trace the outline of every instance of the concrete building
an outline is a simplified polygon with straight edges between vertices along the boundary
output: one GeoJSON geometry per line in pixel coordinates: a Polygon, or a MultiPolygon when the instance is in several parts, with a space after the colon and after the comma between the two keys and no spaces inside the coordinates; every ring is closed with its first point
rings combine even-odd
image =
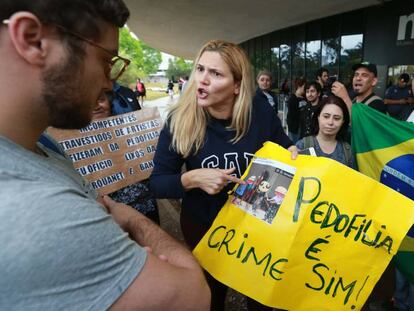
{"type": "Polygon", "coordinates": [[[162,83],[166,84],[168,83],[168,79],[166,75],[166,70],[164,69],[158,69],[158,71],[154,74],[149,74],[148,79],[148,81],[156,83],[162,83]]]}
{"type": "Polygon", "coordinates": [[[146,43],[167,53],[191,59],[203,43],[211,39],[225,39],[239,44],[247,51],[255,71],[266,68],[275,74],[275,88],[286,78],[291,84],[296,77],[303,76],[313,80],[317,68],[324,66],[346,84],[352,73],[351,68],[354,63],[364,60],[377,64],[379,83],[376,91],[379,95],[384,93],[387,83],[402,71],[414,75],[414,0],[315,0],[304,1],[296,0],[272,1],[256,0],[221,1],[217,0],[201,1],[181,0],[169,3],[158,1],[136,0],[126,0],[128,5],[137,17],[129,22],[129,27],[146,43]]]}

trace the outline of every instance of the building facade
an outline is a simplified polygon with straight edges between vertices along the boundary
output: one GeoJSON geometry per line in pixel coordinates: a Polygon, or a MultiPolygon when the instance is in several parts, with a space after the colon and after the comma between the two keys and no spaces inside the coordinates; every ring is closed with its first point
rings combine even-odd
{"type": "Polygon", "coordinates": [[[328,68],[330,76],[335,76],[346,85],[350,83],[352,76],[352,65],[362,61],[368,61],[377,64],[379,81],[376,92],[380,95],[384,94],[387,85],[393,83],[400,73],[407,72],[414,78],[414,0],[391,0],[377,5],[354,11],[328,17],[280,30],[254,38],[240,44],[248,54],[256,73],[262,69],[268,70],[274,74],[274,88],[278,88],[286,79],[292,91],[296,77],[306,77],[307,81],[314,80],[316,71],[321,67],[328,68]]]}

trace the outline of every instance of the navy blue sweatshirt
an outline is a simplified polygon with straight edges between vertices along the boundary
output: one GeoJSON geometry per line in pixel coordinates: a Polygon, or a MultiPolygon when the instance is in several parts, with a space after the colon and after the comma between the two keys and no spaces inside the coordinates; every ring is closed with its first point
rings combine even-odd
{"type": "Polygon", "coordinates": [[[170,147],[172,141],[168,121],[160,135],[154,159],[155,166],[150,178],[150,187],[156,198],[182,198],[182,212],[198,224],[210,225],[228,198],[227,192],[235,185],[231,183],[216,195],[210,195],[199,188],[184,191],[181,181],[181,168],[184,163],[188,171],[200,168],[213,168],[228,169],[236,166],[235,174],[239,177],[244,173],[254,153],[261,148],[264,142],[269,141],[275,142],[286,148],[293,145],[291,141],[284,132],[279,119],[273,111],[270,105],[253,104],[251,124],[249,130],[245,136],[235,144],[229,141],[234,137],[236,131],[225,129],[230,124],[230,120],[220,120],[211,118],[207,126],[205,143],[197,154],[184,158],[170,147]]]}

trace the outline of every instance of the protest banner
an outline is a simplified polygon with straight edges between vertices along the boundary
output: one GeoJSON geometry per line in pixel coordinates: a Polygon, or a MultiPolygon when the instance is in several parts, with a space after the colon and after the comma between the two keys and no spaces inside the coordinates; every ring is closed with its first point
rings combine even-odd
{"type": "Polygon", "coordinates": [[[146,108],[141,110],[94,121],[85,128],[78,130],[61,130],[53,128],[48,128],[47,133],[58,141],[63,150],[71,159],[77,171],[89,181],[93,187],[102,195],[111,193],[126,186],[148,178],[153,168],[153,159],[160,131],[162,127],[162,122],[157,108],[146,108]]]}
{"type": "Polygon", "coordinates": [[[296,160],[291,160],[289,152],[274,143],[267,142],[257,153],[243,176],[246,184],[236,187],[206,234],[194,250],[195,255],[203,267],[219,281],[240,292],[268,306],[289,310],[360,310],[384,270],[397,251],[403,238],[414,219],[414,202],[366,176],[330,159],[300,155],[296,160]],[[399,206],[399,212],[395,213],[394,206],[399,206]]]}
{"type": "MultiPolygon", "coordinates": [[[[352,136],[353,146],[356,156],[359,171],[366,175],[375,179],[404,195],[414,201],[414,124],[397,120],[362,104],[353,105],[352,120],[353,127],[352,136]]],[[[414,221],[404,240],[395,259],[397,266],[402,273],[414,284],[414,221]]],[[[396,213],[398,206],[396,206],[396,213]]]]}

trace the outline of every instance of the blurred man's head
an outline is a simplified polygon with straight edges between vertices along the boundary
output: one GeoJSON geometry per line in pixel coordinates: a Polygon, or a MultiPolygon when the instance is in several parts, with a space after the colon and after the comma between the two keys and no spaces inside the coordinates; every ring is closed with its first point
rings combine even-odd
{"type": "Polygon", "coordinates": [[[328,81],[329,75],[329,71],[325,68],[319,68],[316,74],[316,79],[322,87],[326,85],[328,81]]]}
{"type": "Polygon", "coordinates": [[[398,85],[400,88],[404,88],[407,87],[408,84],[410,79],[409,75],[406,73],[404,73],[400,75],[398,81],[398,85]]]}
{"type": "Polygon", "coordinates": [[[266,91],[270,90],[272,85],[272,75],[269,71],[261,70],[257,76],[257,82],[260,89],[266,91]]]}
{"type": "Polygon", "coordinates": [[[0,3],[0,20],[4,20],[8,19],[14,14],[20,12],[29,12],[36,16],[44,25],[58,25],[62,27],[57,29],[60,39],[68,43],[74,49],[79,52],[84,44],[78,40],[73,36],[68,36],[66,30],[73,32],[93,41],[97,41],[104,32],[102,28],[102,23],[107,23],[118,28],[123,27],[129,16],[129,12],[122,0],[44,0],[40,1],[24,0],[2,0],[0,3]]]}
{"type": "Polygon", "coordinates": [[[320,96],[322,90],[320,85],[318,82],[314,81],[315,82],[310,82],[305,84],[305,92],[306,100],[312,104],[313,105],[314,105],[318,104],[320,96]]]}
{"type": "Polygon", "coordinates": [[[357,96],[367,96],[372,93],[374,88],[377,83],[377,69],[376,65],[368,62],[363,62],[353,66],[352,69],[354,70],[353,83],[353,89],[357,96]]]}
{"type": "Polygon", "coordinates": [[[93,108],[102,92],[111,88],[111,80],[114,70],[121,72],[127,61],[117,58],[118,44],[118,28],[124,25],[129,15],[129,11],[121,0],[94,1],[90,0],[45,0],[39,1],[17,0],[1,0],[0,5],[0,17],[4,24],[0,29],[0,49],[14,55],[11,59],[16,63],[15,77],[19,76],[22,81],[26,78],[25,73],[29,74],[30,79],[38,76],[38,84],[34,84],[32,95],[28,100],[41,103],[41,107],[45,110],[48,124],[60,128],[79,128],[88,124],[91,120],[93,108]]]}

